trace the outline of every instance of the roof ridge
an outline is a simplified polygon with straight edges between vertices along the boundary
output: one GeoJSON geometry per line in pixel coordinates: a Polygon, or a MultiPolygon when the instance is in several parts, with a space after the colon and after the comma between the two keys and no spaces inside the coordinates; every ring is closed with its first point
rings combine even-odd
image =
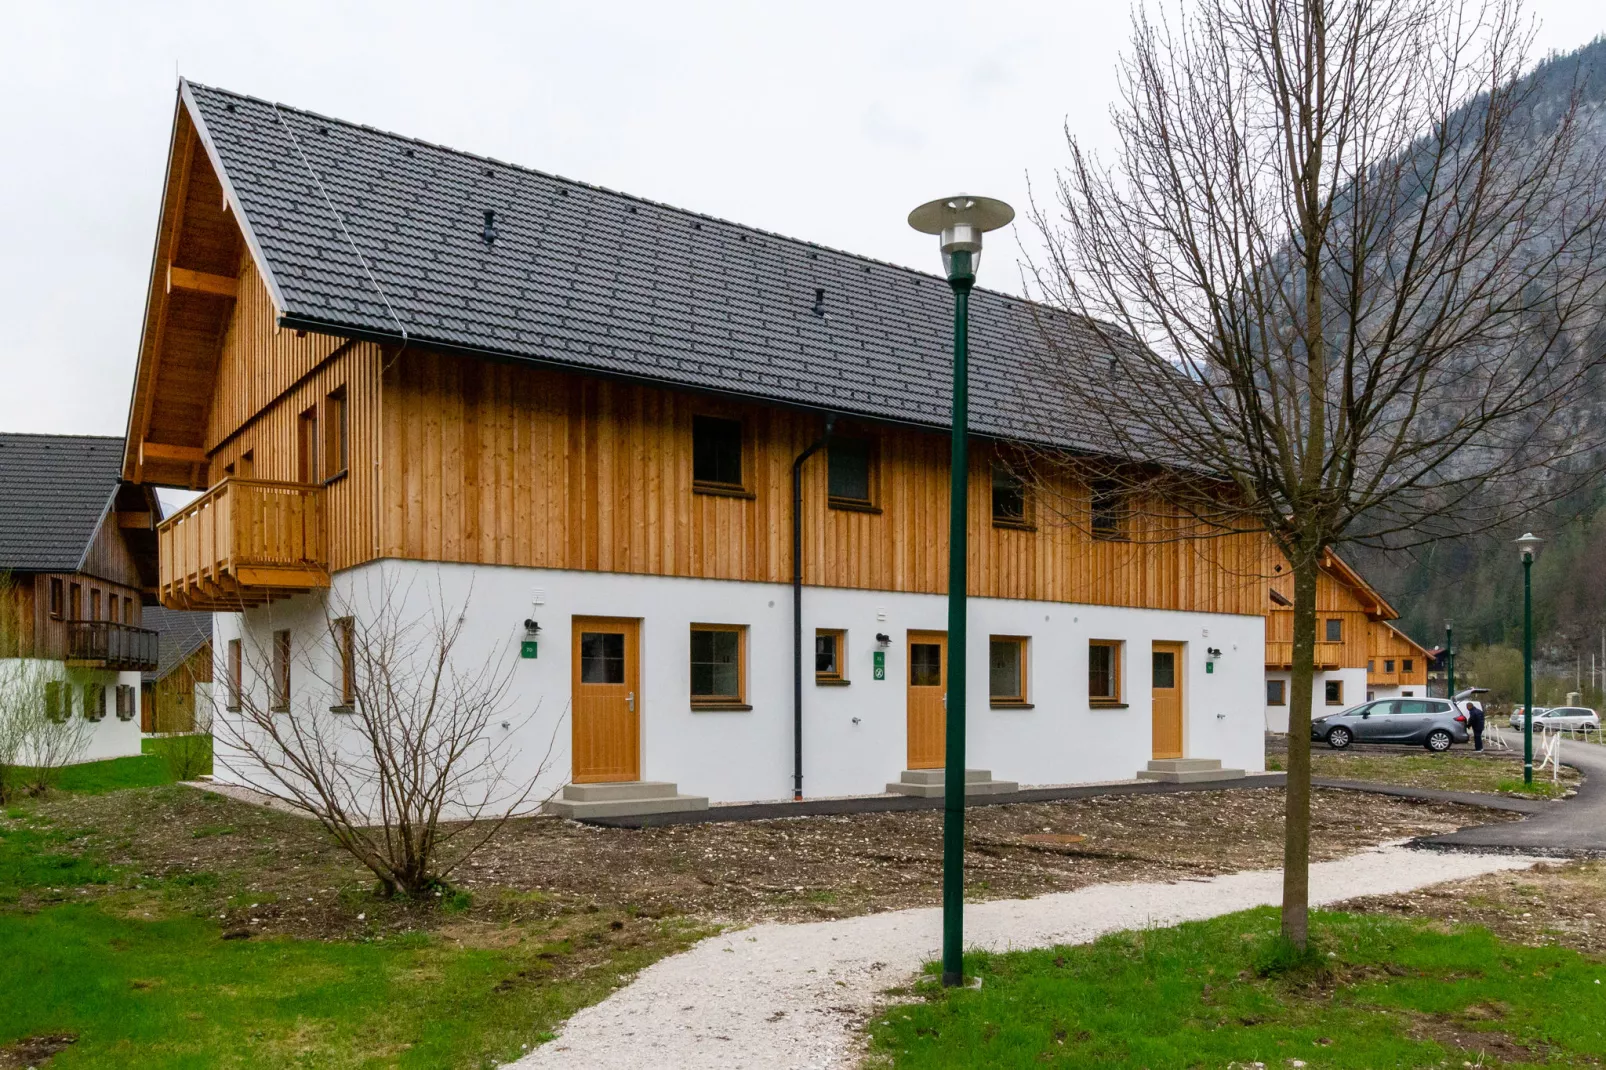
{"type": "Polygon", "coordinates": [[[125,442],[125,435],[97,435],[77,433],[25,432],[12,432],[0,431],[0,439],[20,439],[24,438],[62,440],[88,440],[114,442],[125,442]]]}
{"type": "MultiPolygon", "coordinates": [[[[385,129],[262,98],[221,87],[184,79],[187,84],[206,91],[225,95],[317,120],[331,123],[484,163],[491,164],[675,213],[695,219],[720,224],[741,231],[846,257],[859,262],[887,268],[944,284],[948,282],[945,276],[814,241],[742,223],[709,213],[682,207],[636,194],[542,170],[538,168],[449,146],[385,129]]],[[[972,290],[1077,319],[1087,318],[1033,299],[981,286],[975,286],[972,290]]]]}

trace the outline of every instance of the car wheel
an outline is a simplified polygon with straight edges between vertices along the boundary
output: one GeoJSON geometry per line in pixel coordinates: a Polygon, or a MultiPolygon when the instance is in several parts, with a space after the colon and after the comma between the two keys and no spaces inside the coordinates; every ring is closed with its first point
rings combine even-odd
{"type": "Polygon", "coordinates": [[[1326,741],[1332,749],[1347,749],[1352,741],[1352,735],[1349,729],[1340,726],[1332,729],[1326,737],[1326,741]]]}
{"type": "Polygon", "coordinates": [[[1431,751],[1438,753],[1446,752],[1452,747],[1453,739],[1449,732],[1443,729],[1439,729],[1431,732],[1426,738],[1425,745],[1431,751]]]}

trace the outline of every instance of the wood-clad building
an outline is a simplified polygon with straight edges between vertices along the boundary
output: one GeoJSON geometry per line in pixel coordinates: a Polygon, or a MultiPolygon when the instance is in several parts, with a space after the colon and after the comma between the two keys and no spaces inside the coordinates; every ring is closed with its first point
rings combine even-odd
{"type": "MultiPolygon", "coordinates": [[[[517,701],[543,710],[518,743],[532,745],[568,716],[558,781],[670,780],[719,799],[778,797],[792,788],[794,715],[804,719],[810,794],[874,791],[902,770],[941,763],[924,742],[943,715],[915,694],[945,677],[950,295],[944,279],[188,82],[180,90],[124,461],[127,480],[205,492],[158,528],[162,604],[217,612],[217,658],[243,673],[277,642],[311,660],[295,702],[339,706],[317,691],[331,611],[398,588],[461,608],[468,640],[482,655],[517,640],[517,701]],[[807,696],[793,709],[793,562],[801,563],[807,696]]],[[[1148,508],[1021,457],[1114,448],[1065,412],[1056,376],[1111,374],[1086,323],[981,289],[973,295],[970,581],[975,699],[971,757],[1023,781],[1050,782],[1127,776],[1153,758],[1206,757],[1258,770],[1268,553],[1263,538],[1145,539],[1148,508]]],[[[225,682],[243,693],[266,682],[240,678],[225,682]]]]}

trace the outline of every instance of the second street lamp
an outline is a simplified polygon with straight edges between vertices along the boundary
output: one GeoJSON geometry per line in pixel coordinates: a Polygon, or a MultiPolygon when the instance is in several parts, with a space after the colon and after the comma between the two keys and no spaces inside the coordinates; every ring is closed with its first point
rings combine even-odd
{"type": "Polygon", "coordinates": [[[1524,573],[1523,620],[1524,766],[1524,783],[1531,784],[1533,780],[1533,747],[1532,734],[1533,712],[1532,663],[1532,621],[1531,568],[1534,556],[1543,540],[1529,532],[1515,540],[1520,550],[1524,573]]]}
{"type": "Polygon", "coordinates": [[[1455,684],[1453,633],[1453,619],[1446,618],[1445,623],[1446,638],[1445,653],[1447,668],[1447,684],[1446,697],[1453,699],[1456,691],[1455,684]]]}
{"type": "Polygon", "coordinates": [[[1015,211],[1005,202],[983,197],[960,195],[924,203],[909,214],[908,223],[918,231],[939,236],[945,272],[955,297],[954,316],[947,656],[949,660],[945,704],[944,852],[942,984],[951,986],[962,984],[964,801],[965,784],[965,733],[968,471],[968,304],[985,233],[1010,224],[1015,211]]]}

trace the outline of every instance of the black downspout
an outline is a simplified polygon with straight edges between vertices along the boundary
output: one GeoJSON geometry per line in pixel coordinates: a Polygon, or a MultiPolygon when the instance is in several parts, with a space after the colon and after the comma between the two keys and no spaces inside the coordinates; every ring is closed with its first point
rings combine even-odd
{"type": "Polygon", "coordinates": [[[831,435],[835,419],[835,415],[827,415],[823,435],[795,458],[792,471],[793,499],[792,564],[794,635],[794,802],[803,800],[803,678],[804,668],[802,606],[802,582],[803,499],[802,468],[808,459],[826,445],[831,435]]]}

